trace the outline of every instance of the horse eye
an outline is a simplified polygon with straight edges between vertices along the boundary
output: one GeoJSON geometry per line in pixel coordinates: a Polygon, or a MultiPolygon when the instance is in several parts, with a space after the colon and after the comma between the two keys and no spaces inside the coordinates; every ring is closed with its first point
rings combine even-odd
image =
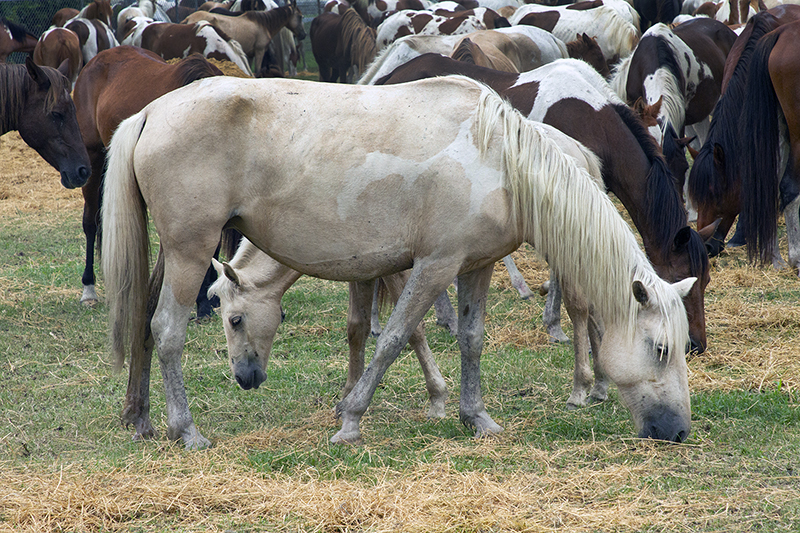
{"type": "Polygon", "coordinates": [[[61,121],[65,120],[64,119],[64,115],[58,112],[53,111],[51,114],[54,120],[61,121]]]}
{"type": "Polygon", "coordinates": [[[242,322],[242,318],[240,315],[236,315],[231,317],[229,321],[232,326],[234,327],[238,327],[241,323],[242,322]]]}

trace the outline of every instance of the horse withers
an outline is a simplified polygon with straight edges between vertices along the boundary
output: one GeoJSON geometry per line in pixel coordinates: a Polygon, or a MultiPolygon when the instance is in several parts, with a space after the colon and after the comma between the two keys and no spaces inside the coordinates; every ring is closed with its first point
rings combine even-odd
{"type": "Polygon", "coordinates": [[[69,68],[65,61],[58,70],[48,67],[38,67],[29,56],[24,65],[0,65],[0,134],[17,129],[22,139],[61,174],[61,183],[67,188],[82,187],[90,177],[90,164],[88,154],[81,140],[74,104],[70,95],[71,84],[65,75],[69,68]]]}
{"type": "MultiPolygon", "coordinates": [[[[442,78],[386,87],[335,85],[280,79],[265,81],[216,77],[170,92],[120,124],[111,142],[102,209],[106,215],[103,255],[112,349],[120,364],[131,349],[131,365],[151,360],[149,350],[156,346],[165,386],[168,435],[192,448],[210,445],[194,425],[182,377],[181,360],[190,310],[223,228],[235,227],[258,247],[282,263],[302,273],[328,279],[361,283],[411,268],[409,280],[377,343],[375,355],[352,391],[336,408],[343,425],[332,442],[354,442],[361,438],[359,424],[380,381],[436,298],[458,276],[458,342],[462,357],[460,419],[480,437],[503,431],[484,408],[480,382],[480,364],[488,289],[495,262],[529,241],[563,278],[582,288],[605,328],[598,360],[629,408],[639,437],[683,441],[690,430],[690,404],[685,353],[689,327],[681,298],[696,281],[692,278],[671,285],[658,277],[616,208],[584,171],[562,152],[550,129],[526,119],[486,86],[465,78],[442,78]],[[148,210],[158,233],[165,264],[160,294],[150,324],[153,342],[146,346],[149,259],[148,210]],[[207,150],[210,131],[229,140],[226,151],[207,150]],[[343,138],[323,135],[332,122],[351,134],[343,138]],[[353,103],[347,113],[330,101],[353,103]]],[[[144,397],[130,406],[131,424],[143,423],[144,397]]]]}

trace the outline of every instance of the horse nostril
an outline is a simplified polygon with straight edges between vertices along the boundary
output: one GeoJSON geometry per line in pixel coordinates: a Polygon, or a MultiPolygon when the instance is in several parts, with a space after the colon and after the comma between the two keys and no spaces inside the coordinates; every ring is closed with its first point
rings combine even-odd
{"type": "Polygon", "coordinates": [[[91,175],[91,171],[88,167],[82,166],[81,166],[78,171],[78,172],[80,179],[85,180],[83,181],[88,180],[91,175]]]}

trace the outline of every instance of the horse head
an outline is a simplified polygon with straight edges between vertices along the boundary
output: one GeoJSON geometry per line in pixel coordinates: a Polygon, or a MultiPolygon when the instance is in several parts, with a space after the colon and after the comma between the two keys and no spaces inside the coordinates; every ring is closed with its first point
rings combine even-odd
{"type": "Polygon", "coordinates": [[[29,55],[26,59],[27,77],[25,103],[19,118],[19,133],[23,140],[43,157],[46,161],[60,172],[62,184],[69,189],[83,186],[91,174],[89,157],[82,140],[76,117],[75,107],[70,94],[71,84],[67,77],[69,70],[69,61],[65,60],[57,69],[37,66],[29,55]]]}
{"type": "Polygon", "coordinates": [[[302,41],[306,36],[306,35],[303,23],[303,14],[297,5],[296,0],[288,0],[286,5],[291,8],[291,15],[286,25],[287,28],[294,34],[298,41],[302,41]]]}
{"type": "Polygon", "coordinates": [[[596,39],[584,33],[577,35],[577,40],[566,43],[568,53],[570,58],[580,59],[588,63],[603,76],[604,79],[608,79],[611,74],[608,64],[596,39]]]}
{"type": "Polygon", "coordinates": [[[688,377],[684,346],[678,346],[688,338],[688,324],[682,301],[697,278],[688,278],[671,285],[653,275],[648,281],[634,280],[631,288],[637,309],[635,334],[631,336],[623,334],[624,328],[606,326],[597,360],[605,375],[617,385],[622,401],[629,409],[639,437],[678,442],[684,441],[689,436],[691,417],[688,377]],[[628,354],[623,362],[621,354],[628,354]]]}
{"type": "MultiPolygon", "coordinates": [[[[279,264],[261,252],[253,249],[251,253],[257,254],[275,265],[271,272],[286,271],[286,276],[273,276],[269,282],[265,282],[262,275],[253,275],[247,268],[237,268],[228,263],[221,263],[211,260],[219,278],[208,290],[208,297],[218,296],[220,300],[220,314],[222,318],[228,347],[229,363],[232,375],[241,388],[247,390],[259,387],[266,379],[265,371],[274,339],[283,316],[280,301],[283,294],[301,274],[279,264]]],[[[241,257],[238,253],[231,263],[236,262],[241,257]]]]}

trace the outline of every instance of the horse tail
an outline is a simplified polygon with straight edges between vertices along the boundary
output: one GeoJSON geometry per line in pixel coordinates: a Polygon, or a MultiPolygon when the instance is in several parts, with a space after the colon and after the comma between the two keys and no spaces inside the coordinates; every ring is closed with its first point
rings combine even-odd
{"type": "Polygon", "coordinates": [[[761,39],[755,49],[749,65],[746,92],[748,105],[742,107],[739,136],[752,140],[753,145],[746,150],[735,150],[735,156],[742,173],[742,206],[740,217],[747,243],[748,257],[752,262],[757,256],[763,264],[772,259],[777,232],[778,202],[780,145],[779,116],[781,109],[768,69],[769,57],[779,37],[779,33],[771,33],[761,39]]]}
{"type": "Polygon", "coordinates": [[[133,166],[134,151],[146,119],[146,113],[142,111],[122,122],[116,131],[110,144],[108,162],[104,183],[102,213],[104,224],[104,236],[102,248],[102,263],[109,314],[109,332],[111,347],[117,369],[124,363],[126,355],[125,343],[130,343],[132,360],[143,355],[146,330],[146,310],[150,252],[147,224],[146,206],[138,185],[133,166]]]}

